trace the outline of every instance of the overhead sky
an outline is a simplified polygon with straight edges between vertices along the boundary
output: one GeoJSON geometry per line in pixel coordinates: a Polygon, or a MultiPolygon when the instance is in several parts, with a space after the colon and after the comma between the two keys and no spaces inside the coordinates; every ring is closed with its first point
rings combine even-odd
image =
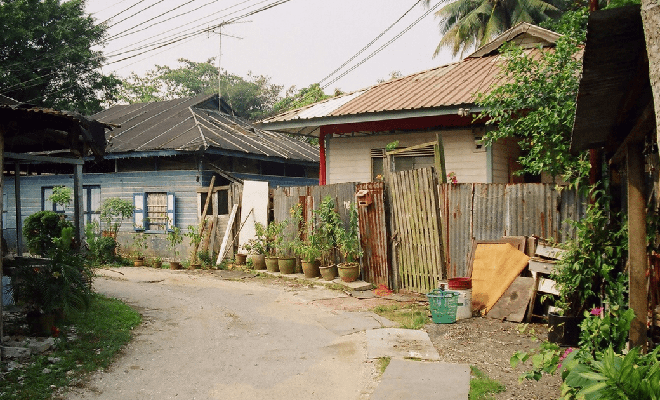
{"type": "MultiPolygon", "coordinates": [[[[402,16],[401,20],[377,41],[333,77],[358,63],[405,30],[428,10],[421,1],[415,6],[416,0],[125,0],[119,1],[87,0],[87,11],[99,22],[108,20],[110,40],[103,50],[110,63],[103,68],[105,73],[113,72],[125,78],[132,72],[141,75],[158,65],[178,66],[177,59],[184,58],[199,62],[218,56],[220,46],[222,50],[221,67],[231,73],[245,77],[250,71],[256,75],[268,75],[274,84],[301,88],[320,81],[357,53],[402,16]],[[115,61],[151,49],[146,48],[130,53],[126,51],[156,42],[160,45],[214,26],[263,7],[278,2],[282,4],[241,19],[222,28],[221,47],[217,28],[120,62],[115,61]],[[123,37],[111,38],[123,34],[128,34],[123,37]]],[[[331,94],[336,87],[346,92],[368,87],[398,71],[406,75],[452,62],[450,52],[446,50],[433,59],[433,53],[440,38],[437,20],[432,12],[371,58],[339,80],[326,87],[325,92],[331,94]]],[[[430,8],[438,4],[438,0],[431,0],[430,8]]],[[[330,83],[331,77],[321,84],[330,83]]]]}

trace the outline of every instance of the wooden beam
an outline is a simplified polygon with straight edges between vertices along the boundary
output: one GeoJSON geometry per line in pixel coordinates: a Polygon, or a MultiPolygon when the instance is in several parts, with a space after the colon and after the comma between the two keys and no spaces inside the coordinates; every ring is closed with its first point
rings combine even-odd
{"type": "Polygon", "coordinates": [[[15,208],[16,210],[15,215],[16,237],[17,255],[22,257],[22,208],[21,199],[20,176],[20,166],[17,162],[15,165],[15,178],[14,182],[15,200],[15,208]]]}
{"type": "Polygon", "coordinates": [[[74,189],[73,187],[74,212],[75,242],[78,249],[80,249],[82,245],[82,241],[84,237],[84,227],[83,192],[83,169],[81,164],[76,164],[74,168],[74,189]]]}
{"type": "Polygon", "coordinates": [[[5,153],[5,159],[48,163],[69,164],[80,165],[84,165],[84,160],[81,158],[55,157],[56,156],[45,156],[25,154],[9,152],[5,153]]]}
{"type": "MultiPolygon", "coordinates": [[[[646,135],[655,131],[655,115],[652,101],[645,108],[637,122],[623,141],[609,161],[610,164],[617,164],[623,161],[627,154],[627,145],[630,143],[643,141],[646,135]]],[[[638,156],[642,156],[640,152],[638,156]]]]}
{"type": "MultiPolygon", "coordinates": [[[[2,246],[0,246],[0,364],[2,364],[3,355],[2,354],[3,350],[2,342],[4,337],[3,320],[4,305],[3,300],[4,288],[2,283],[3,277],[3,259],[6,254],[2,254],[2,246]]],[[[0,124],[0,166],[4,165],[4,138],[5,134],[4,127],[0,124]]],[[[2,193],[4,192],[4,174],[0,173],[0,211],[3,210],[3,197],[2,193]]],[[[0,244],[2,241],[3,230],[2,223],[2,218],[0,218],[0,244]]]]}
{"type": "Polygon", "coordinates": [[[646,205],[644,195],[644,169],[643,144],[629,143],[626,151],[627,167],[628,219],[628,251],[630,294],[629,299],[630,307],[635,313],[635,318],[632,322],[629,337],[630,343],[632,347],[641,346],[642,352],[646,352],[647,342],[647,331],[646,327],[647,317],[647,284],[646,273],[647,269],[646,234],[646,205]]]}
{"type": "Polygon", "coordinates": [[[440,183],[447,183],[447,174],[445,164],[445,158],[443,141],[441,133],[437,133],[436,137],[437,139],[434,145],[434,152],[435,166],[438,176],[440,183]]]}
{"type": "MultiPolygon", "coordinates": [[[[199,229],[199,234],[202,238],[206,225],[206,217],[208,210],[209,204],[212,198],[213,190],[216,177],[217,176],[213,175],[208,189],[207,194],[206,200],[202,211],[199,229]]],[[[192,260],[197,260],[197,252],[199,248],[200,243],[196,243],[193,249],[192,260]]]]}
{"type": "Polygon", "coordinates": [[[405,152],[422,149],[431,147],[433,148],[439,143],[436,141],[434,142],[429,142],[400,149],[393,150],[391,151],[387,151],[388,156],[389,155],[396,155],[405,152]]]}

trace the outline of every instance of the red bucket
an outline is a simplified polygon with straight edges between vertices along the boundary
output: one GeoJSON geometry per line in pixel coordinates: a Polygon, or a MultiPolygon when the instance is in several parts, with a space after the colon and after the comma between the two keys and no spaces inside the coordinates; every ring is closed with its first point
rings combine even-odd
{"type": "Polygon", "coordinates": [[[467,290],[472,288],[472,284],[471,279],[470,277],[455,277],[457,278],[452,278],[448,279],[448,289],[451,290],[467,290]]]}

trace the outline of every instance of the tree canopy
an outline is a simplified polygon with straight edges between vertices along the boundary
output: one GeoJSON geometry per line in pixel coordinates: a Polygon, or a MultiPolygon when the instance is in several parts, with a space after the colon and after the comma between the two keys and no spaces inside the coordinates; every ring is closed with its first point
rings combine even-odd
{"type": "MultiPolygon", "coordinates": [[[[215,59],[211,58],[204,62],[196,62],[182,58],[178,60],[181,65],[175,68],[158,65],[141,77],[133,73],[124,81],[119,98],[130,103],[166,100],[203,94],[213,94],[218,93],[218,68],[212,64],[215,59]]],[[[278,100],[282,87],[271,83],[269,77],[261,75],[254,75],[249,71],[246,78],[224,71],[220,78],[220,88],[222,97],[232,108],[238,116],[251,120],[256,120],[265,116],[270,112],[278,100]]]]}
{"type": "Polygon", "coordinates": [[[91,50],[93,46],[102,44],[106,28],[104,25],[94,25],[94,20],[84,13],[85,0],[72,0],[64,2],[57,0],[9,0],[0,2],[0,94],[13,98],[19,101],[56,109],[75,110],[85,114],[101,111],[103,102],[113,100],[120,81],[112,75],[105,76],[99,71],[104,60],[100,51],[91,50]]]}
{"type": "MultiPolygon", "coordinates": [[[[467,50],[482,46],[501,33],[521,22],[536,24],[549,19],[560,17],[568,4],[567,0],[457,0],[444,6],[434,13],[440,20],[439,26],[442,37],[433,55],[436,56],[443,47],[450,47],[454,56],[467,50]]],[[[429,6],[430,0],[425,0],[426,5],[429,6]]]]}
{"type": "Polygon", "coordinates": [[[523,152],[519,160],[524,172],[536,175],[547,173],[554,178],[561,176],[572,182],[578,182],[588,174],[589,164],[584,155],[576,157],[570,154],[570,140],[575,114],[576,101],[581,69],[581,58],[578,54],[580,41],[586,36],[586,9],[568,12],[554,26],[566,35],[558,39],[554,51],[546,51],[538,58],[527,56],[519,46],[509,45],[503,49],[504,61],[501,65],[501,75],[503,82],[488,93],[478,95],[477,103],[485,109],[478,117],[486,117],[493,129],[488,130],[484,138],[485,144],[489,145],[502,138],[517,138],[523,152]]]}

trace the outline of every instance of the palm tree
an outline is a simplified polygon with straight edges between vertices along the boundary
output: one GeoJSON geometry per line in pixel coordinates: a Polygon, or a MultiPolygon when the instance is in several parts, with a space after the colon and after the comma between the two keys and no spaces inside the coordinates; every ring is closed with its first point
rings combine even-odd
{"type": "MultiPolygon", "coordinates": [[[[550,18],[558,18],[566,8],[567,4],[566,0],[456,0],[435,12],[436,17],[440,19],[440,31],[442,38],[434,53],[434,58],[443,47],[451,47],[454,56],[467,50],[479,47],[487,43],[497,35],[522,22],[537,24],[550,18]]],[[[425,0],[426,5],[429,6],[430,0],[425,0]]]]}

